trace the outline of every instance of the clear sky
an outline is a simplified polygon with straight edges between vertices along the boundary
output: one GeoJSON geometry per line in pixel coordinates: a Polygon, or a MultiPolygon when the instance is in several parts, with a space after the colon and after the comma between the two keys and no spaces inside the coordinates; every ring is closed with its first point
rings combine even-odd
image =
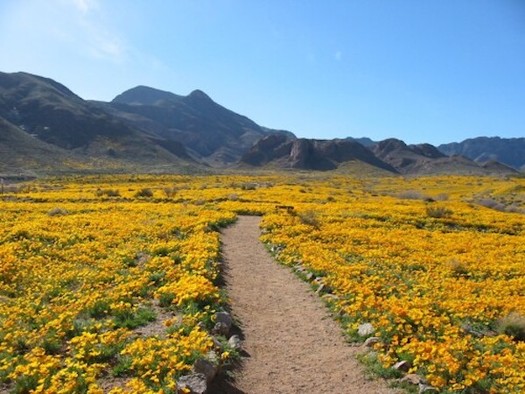
{"type": "Polygon", "coordinates": [[[525,0],[161,0],[0,0],[0,72],[24,71],[52,78],[64,84],[84,99],[111,100],[118,94],[137,85],[145,85],[184,95],[200,88],[222,105],[268,127],[286,129],[301,137],[318,138],[369,137],[375,140],[396,137],[411,143],[428,142],[436,144],[478,136],[525,137],[525,0]]]}

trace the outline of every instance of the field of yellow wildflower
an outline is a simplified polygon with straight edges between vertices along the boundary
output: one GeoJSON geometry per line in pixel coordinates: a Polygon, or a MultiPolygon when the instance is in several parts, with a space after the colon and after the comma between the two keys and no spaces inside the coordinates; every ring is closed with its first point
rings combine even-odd
{"type": "Polygon", "coordinates": [[[190,371],[194,362],[218,347],[209,333],[214,314],[228,301],[220,288],[220,228],[233,222],[237,214],[263,214],[263,240],[281,263],[313,273],[314,286],[324,285],[319,292],[336,313],[350,339],[363,341],[357,332],[361,324],[370,322],[378,339],[365,361],[381,374],[396,376],[391,367],[398,361],[407,361],[409,370],[444,392],[525,392],[525,234],[525,180],[478,177],[381,178],[371,179],[340,175],[290,174],[263,175],[153,176],[100,176],[39,180],[6,188],[0,200],[0,390],[18,393],[120,393],[127,392],[176,393],[177,379],[190,371]]]}

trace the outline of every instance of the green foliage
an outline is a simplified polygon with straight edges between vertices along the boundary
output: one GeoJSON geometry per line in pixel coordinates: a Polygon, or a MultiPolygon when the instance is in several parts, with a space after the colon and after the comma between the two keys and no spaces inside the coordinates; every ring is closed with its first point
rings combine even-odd
{"type": "Polygon", "coordinates": [[[152,321],[156,320],[156,314],[154,310],[150,307],[142,306],[135,311],[128,309],[122,310],[117,311],[114,315],[114,322],[117,328],[124,328],[133,329],[138,327],[143,326],[152,321]]]}
{"type": "Polygon", "coordinates": [[[109,312],[110,308],[110,304],[108,300],[99,299],[89,308],[88,308],[87,312],[89,316],[95,319],[100,319],[106,316],[109,312]]]}
{"type": "Polygon", "coordinates": [[[126,355],[124,356],[119,355],[118,360],[115,366],[113,367],[112,374],[115,377],[120,377],[128,375],[131,371],[132,363],[132,359],[131,357],[126,355]]]}

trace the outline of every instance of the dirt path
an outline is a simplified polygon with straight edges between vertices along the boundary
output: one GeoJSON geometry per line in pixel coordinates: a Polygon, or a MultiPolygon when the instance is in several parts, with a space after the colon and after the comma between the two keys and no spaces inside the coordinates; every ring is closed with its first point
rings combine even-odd
{"type": "Polygon", "coordinates": [[[311,291],[306,283],[300,281],[287,269],[276,263],[264,248],[260,240],[259,217],[241,216],[236,224],[224,230],[222,239],[225,268],[226,287],[231,300],[232,314],[241,323],[244,357],[240,368],[234,371],[235,375],[231,382],[220,381],[210,389],[211,393],[356,393],[394,393],[383,381],[371,381],[366,379],[362,368],[355,359],[358,349],[346,344],[339,328],[317,296],[311,291]]]}

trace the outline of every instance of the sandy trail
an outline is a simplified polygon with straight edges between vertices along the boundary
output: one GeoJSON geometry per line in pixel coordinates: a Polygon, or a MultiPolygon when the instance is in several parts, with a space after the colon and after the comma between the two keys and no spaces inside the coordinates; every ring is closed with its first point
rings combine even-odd
{"type": "Polygon", "coordinates": [[[243,358],[241,367],[235,370],[233,381],[218,380],[209,391],[213,393],[265,393],[392,393],[396,391],[388,387],[384,381],[371,381],[366,378],[363,369],[355,359],[358,349],[345,343],[339,327],[332,319],[322,301],[310,290],[308,285],[298,279],[288,270],[275,262],[259,240],[259,217],[240,216],[236,224],[224,230],[222,236],[226,287],[230,297],[232,314],[240,322],[243,338],[243,358]]]}

